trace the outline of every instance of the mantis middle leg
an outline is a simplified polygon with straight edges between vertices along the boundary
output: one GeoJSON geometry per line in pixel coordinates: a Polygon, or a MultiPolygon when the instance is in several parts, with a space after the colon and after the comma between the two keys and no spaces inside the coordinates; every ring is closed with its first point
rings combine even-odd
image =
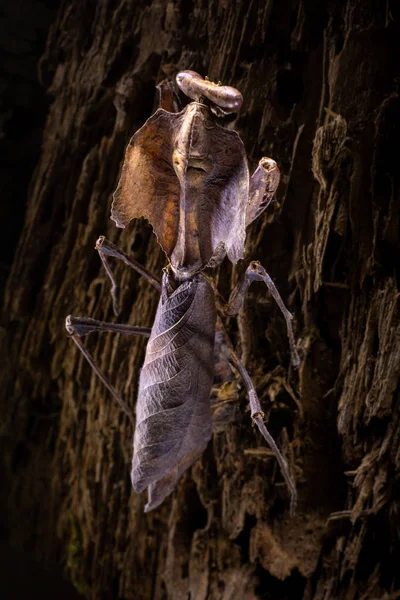
{"type": "Polygon", "coordinates": [[[286,321],[287,333],[289,341],[291,354],[291,362],[294,367],[298,367],[300,363],[300,358],[296,348],[292,325],[293,315],[288,311],[274,283],[262,265],[257,261],[252,261],[246,270],[244,280],[236,286],[232,292],[227,306],[224,311],[227,316],[236,316],[243,304],[247,292],[250,286],[253,281],[263,281],[266,285],[282,313],[286,321]]]}
{"type": "Polygon", "coordinates": [[[107,257],[111,256],[117,258],[144,277],[161,293],[161,284],[158,278],[157,278],[143,266],[138,263],[124,252],[103,236],[100,236],[97,241],[95,248],[99,253],[102,263],[111,282],[111,294],[113,302],[113,310],[115,315],[119,316],[119,307],[117,295],[118,289],[118,285],[109,265],[107,257]]]}

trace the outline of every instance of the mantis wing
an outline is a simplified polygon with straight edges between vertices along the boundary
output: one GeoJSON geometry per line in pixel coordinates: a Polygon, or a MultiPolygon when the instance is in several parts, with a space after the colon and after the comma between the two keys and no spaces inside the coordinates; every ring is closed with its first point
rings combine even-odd
{"type": "Polygon", "coordinates": [[[155,321],[147,347],[144,365],[141,372],[136,413],[136,423],[132,469],[132,483],[138,493],[148,487],[148,502],[145,508],[146,512],[158,506],[172,491],[183,472],[202,454],[211,436],[211,418],[209,402],[214,370],[214,345],[216,314],[214,294],[210,285],[203,277],[198,276],[182,284],[173,292],[167,278],[164,273],[162,285],[162,292],[155,321]]]}

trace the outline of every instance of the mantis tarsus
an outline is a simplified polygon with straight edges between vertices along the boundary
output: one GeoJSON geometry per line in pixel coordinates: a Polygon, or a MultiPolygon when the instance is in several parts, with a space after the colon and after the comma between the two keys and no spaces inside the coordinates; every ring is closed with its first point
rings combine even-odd
{"type": "Polygon", "coordinates": [[[176,76],[177,85],[191,100],[183,110],[177,112],[172,83],[164,82],[159,85],[160,107],[135,134],[128,145],[119,183],[114,196],[111,217],[119,227],[125,227],[133,218],[144,217],[148,219],[169,262],[161,281],[102,236],[95,245],[111,282],[114,311],[118,315],[117,284],[108,262],[109,257],[118,258],[144,276],[161,294],[154,323],[151,329],[70,316],[66,320],[66,328],[77,346],[128,416],[135,428],[132,473],[132,483],[138,493],[148,488],[147,511],[157,507],[174,488],[181,475],[203,452],[211,436],[210,396],[214,370],[214,345],[223,338],[231,362],[242,378],[249,397],[252,419],[273,451],[291,495],[291,513],[296,509],[297,492],[286,462],[265,425],[260,402],[248,372],[237,356],[224,328],[222,318],[238,314],[251,281],[264,281],[286,319],[292,362],[296,367],[299,362],[292,329],[292,318],[270,277],[258,262],[250,262],[243,281],[232,292],[228,303],[222,303],[215,285],[205,271],[220,264],[225,256],[234,263],[243,258],[246,228],[270,204],[279,182],[279,169],[273,159],[263,158],[250,178],[244,146],[237,133],[217,125],[218,116],[239,112],[243,98],[237,89],[211,82],[192,71],[183,71],[176,76]],[[140,377],[136,417],[94,362],[79,338],[95,330],[149,336],[146,355],[140,377]]]}

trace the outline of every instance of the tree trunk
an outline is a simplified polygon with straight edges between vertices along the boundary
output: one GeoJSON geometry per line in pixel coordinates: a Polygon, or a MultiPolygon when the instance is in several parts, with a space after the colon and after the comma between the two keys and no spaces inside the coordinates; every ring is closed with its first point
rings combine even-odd
{"type": "MultiPolygon", "coordinates": [[[[61,4],[40,63],[41,78],[52,96],[39,161],[32,179],[23,230],[5,290],[1,414],[3,449],[2,525],[12,546],[32,551],[41,563],[62,563],[76,588],[91,598],[139,599],[357,599],[400,598],[400,405],[399,401],[400,335],[398,299],[400,206],[397,149],[400,132],[396,16],[387,4],[355,0],[333,3],[304,0],[232,2],[86,0],[61,4]],[[158,274],[166,261],[147,222],[138,220],[121,232],[108,217],[126,143],[157,106],[156,83],[184,68],[240,89],[245,103],[235,127],[245,143],[251,170],[263,155],[276,159],[282,174],[276,202],[247,230],[246,259],[233,268],[224,261],[218,277],[223,295],[241,278],[250,259],[259,260],[271,275],[294,316],[302,361],[298,371],[291,368],[283,318],[261,284],[254,284],[237,322],[230,322],[230,332],[259,392],[271,431],[294,469],[300,498],[296,516],[289,517],[288,495],[275,461],[265,451],[265,442],[253,431],[244,387],[216,392],[228,407],[203,457],[183,476],[174,493],[157,510],[143,515],[145,497],[132,491],[130,476],[133,431],[129,422],[67,336],[63,323],[68,313],[113,321],[109,283],[93,246],[101,233],[158,274]]],[[[134,406],[145,340],[111,334],[92,335],[84,342],[130,406],[134,406]]],[[[150,327],[158,299],[157,292],[124,265],[113,264],[123,308],[118,321],[150,327]]]]}

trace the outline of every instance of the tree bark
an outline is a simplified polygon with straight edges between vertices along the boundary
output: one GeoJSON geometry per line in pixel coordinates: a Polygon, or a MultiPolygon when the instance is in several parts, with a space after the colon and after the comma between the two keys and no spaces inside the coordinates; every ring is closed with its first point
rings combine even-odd
{"type": "MultiPolygon", "coordinates": [[[[76,588],[90,598],[147,599],[352,599],[400,598],[400,406],[399,402],[400,340],[398,294],[400,201],[396,150],[400,133],[399,74],[394,52],[398,30],[394,6],[356,0],[333,3],[303,0],[233,2],[86,0],[61,4],[40,63],[41,78],[52,96],[40,156],[31,184],[25,222],[6,287],[3,307],[2,468],[6,483],[1,495],[3,527],[12,546],[32,551],[42,563],[62,563],[76,588]],[[233,268],[224,262],[217,277],[223,295],[241,278],[250,259],[259,260],[269,272],[296,319],[295,326],[302,362],[297,372],[290,367],[284,320],[263,287],[254,283],[237,323],[230,322],[230,332],[259,392],[271,430],[295,471],[299,495],[297,515],[289,517],[287,492],[275,462],[265,451],[265,442],[252,430],[246,395],[240,383],[216,392],[228,407],[202,459],[182,477],[175,492],[157,510],[143,515],[144,497],[131,490],[130,471],[133,432],[129,422],[81,356],[63,328],[68,313],[113,321],[110,286],[93,245],[102,233],[152,271],[159,274],[166,261],[148,224],[140,219],[121,232],[108,217],[126,143],[157,106],[156,83],[182,69],[191,69],[241,90],[245,104],[235,127],[245,143],[251,170],[263,155],[276,159],[282,174],[275,204],[247,230],[246,259],[233,268]]],[[[133,408],[146,341],[110,334],[93,334],[85,341],[97,362],[133,408]]],[[[121,322],[150,327],[158,299],[157,292],[123,265],[112,264],[120,288],[121,322]]]]}

